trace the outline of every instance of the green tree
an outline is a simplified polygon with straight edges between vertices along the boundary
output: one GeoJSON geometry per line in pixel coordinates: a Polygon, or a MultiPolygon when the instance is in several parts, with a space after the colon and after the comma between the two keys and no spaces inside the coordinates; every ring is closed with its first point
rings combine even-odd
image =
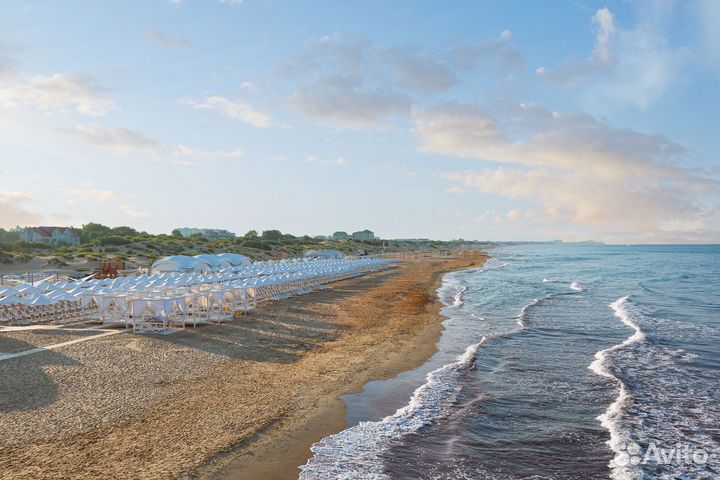
{"type": "Polygon", "coordinates": [[[107,236],[111,234],[111,230],[109,227],[102,225],[98,223],[90,222],[90,223],[83,225],[81,229],[81,243],[90,243],[102,237],[107,236]]]}
{"type": "Polygon", "coordinates": [[[249,230],[244,236],[244,238],[251,239],[255,239],[258,237],[258,233],[256,230],[252,229],[253,230],[249,230]]]}
{"type": "Polygon", "coordinates": [[[124,237],[129,237],[138,235],[138,231],[130,227],[126,226],[120,226],[111,229],[111,234],[124,237]]]}
{"type": "Polygon", "coordinates": [[[173,237],[182,237],[182,235],[179,229],[175,228],[177,229],[173,229],[171,233],[173,237]]]}
{"type": "Polygon", "coordinates": [[[283,236],[282,232],[278,230],[265,230],[262,234],[262,239],[265,240],[272,241],[276,241],[280,240],[283,236]]]}
{"type": "Polygon", "coordinates": [[[14,243],[19,241],[20,237],[18,233],[17,232],[7,231],[1,228],[0,229],[0,242],[7,243],[14,243]]]}

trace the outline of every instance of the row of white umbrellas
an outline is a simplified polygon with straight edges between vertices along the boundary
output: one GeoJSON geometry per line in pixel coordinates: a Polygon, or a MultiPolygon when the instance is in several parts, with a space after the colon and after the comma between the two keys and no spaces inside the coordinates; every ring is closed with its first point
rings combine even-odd
{"type": "Polygon", "coordinates": [[[142,291],[158,291],[175,288],[222,283],[229,283],[235,287],[257,287],[280,284],[325,276],[344,274],[392,262],[392,260],[369,258],[322,259],[298,261],[260,262],[244,267],[227,268],[217,272],[207,273],[175,273],[146,274],[110,279],[50,283],[44,282],[39,285],[22,284],[15,288],[7,286],[0,287],[0,303],[4,305],[18,303],[35,306],[52,304],[62,301],[75,301],[92,295],[134,293],[142,291]]]}

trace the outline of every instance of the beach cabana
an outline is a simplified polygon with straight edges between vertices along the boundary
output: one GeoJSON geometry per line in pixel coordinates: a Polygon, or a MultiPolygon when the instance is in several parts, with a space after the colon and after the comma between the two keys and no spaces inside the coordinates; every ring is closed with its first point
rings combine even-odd
{"type": "Polygon", "coordinates": [[[233,267],[246,267],[252,265],[252,261],[247,257],[243,255],[239,254],[227,253],[217,254],[216,256],[221,258],[230,262],[233,267]]]}
{"type": "Polygon", "coordinates": [[[211,270],[212,266],[207,262],[197,258],[181,255],[176,255],[162,258],[155,261],[152,267],[153,273],[178,272],[202,272],[211,270]]]}
{"type": "Polygon", "coordinates": [[[219,255],[205,254],[200,254],[193,257],[199,260],[207,263],[214,269],[222,269],[227,268],[232,266],[232,263],[227,259],[223,258],[219,255]]]}

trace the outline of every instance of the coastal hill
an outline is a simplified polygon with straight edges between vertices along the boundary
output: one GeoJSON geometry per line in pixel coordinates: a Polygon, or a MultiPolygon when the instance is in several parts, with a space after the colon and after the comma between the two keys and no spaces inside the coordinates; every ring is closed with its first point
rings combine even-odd
{"type": "Polygon", "coordinates": [[[427,240],[354,240],[350,238],[337,240],[327,237],[296,236],[276,230],[267,230],[260,233],[252,229],[244,235],[225,239],[210,239],[198,234],[185,237],[176,229],[170,234],[153,235],[125,226],[111,228],[97,223],[89,223],[76,230],[81,237],[80,245],[55,245],[22,241],[17,233],[0,229],[0,275],[51,270],[68,274],[91,272],[102,262],[124,262],[126,270],[149,268],[156,259],[172,255],[192,255],[216,253],[235,253],[245,255],[255,261],[300,256],[307,250],[320,249],[337,249],[348,255],[388,252],[425,251],[442,252],[456,247],[465,241],[444,242],[427,240]]]}

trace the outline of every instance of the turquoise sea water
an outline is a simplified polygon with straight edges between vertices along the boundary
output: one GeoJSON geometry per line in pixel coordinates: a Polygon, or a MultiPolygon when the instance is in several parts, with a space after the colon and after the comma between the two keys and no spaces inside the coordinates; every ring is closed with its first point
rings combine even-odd
{"type": "Polygon", "coordinates": [[[345,398],[352,427],[313,446],[314,457],[304,466],[301,478],[481,479],[720,478],[720,246],[641,246],[535,245],[494,248],[485,268],[447,274],[439,293],[445,304],[446,329],[438,345],[439,351],[425,365],[387,381],[369,383],[362,393],[345,398]]]}

